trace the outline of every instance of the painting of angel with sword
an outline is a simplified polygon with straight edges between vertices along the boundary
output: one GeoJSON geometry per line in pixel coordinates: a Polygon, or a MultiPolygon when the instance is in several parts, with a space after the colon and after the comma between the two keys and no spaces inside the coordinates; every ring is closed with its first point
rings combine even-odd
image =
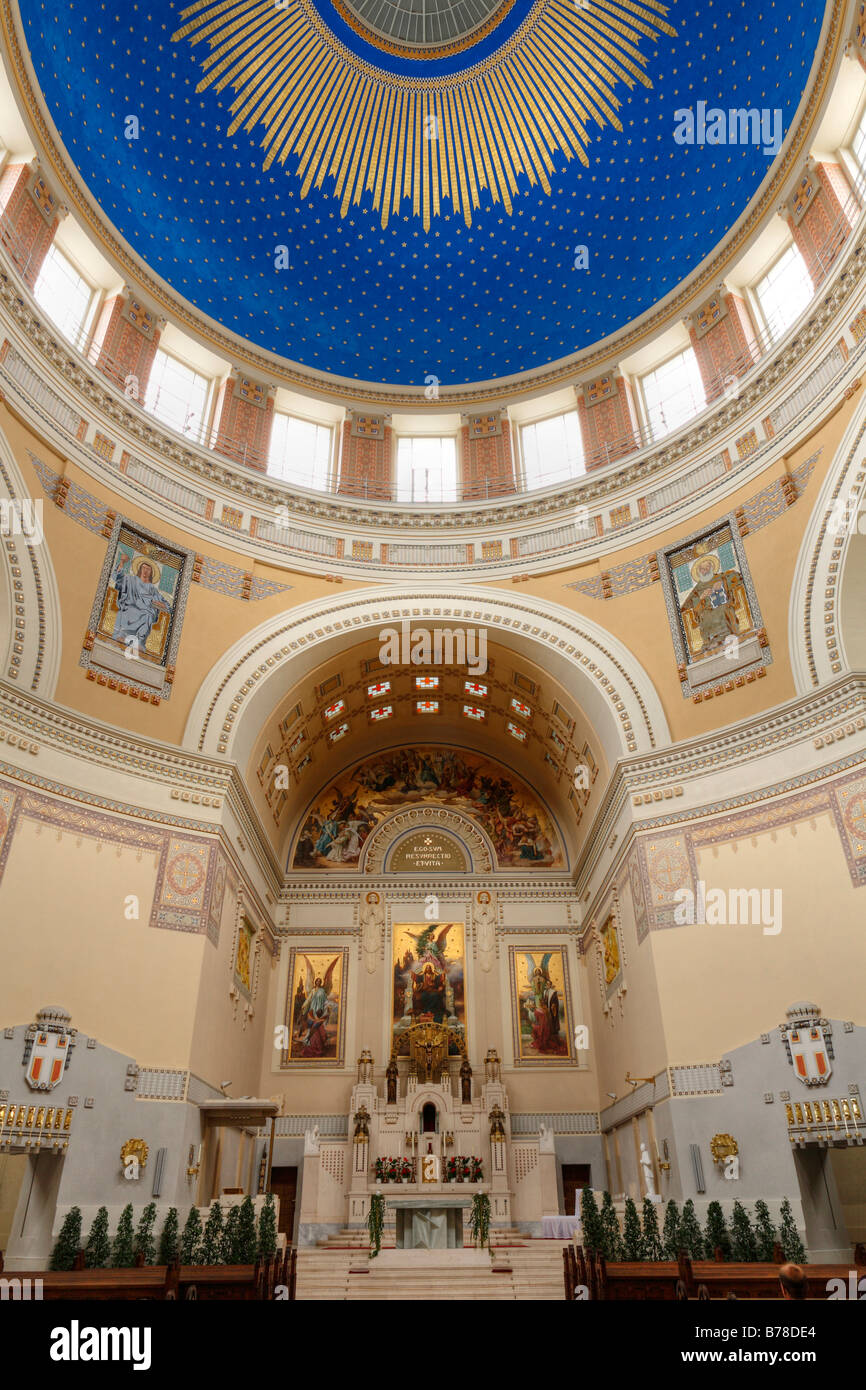
{"type": "Polygon", "coordinates": [[[294,1060],[333,1058],[336,1054],[340,1000],[340,973],[337,969],[343,958],[337,954],[325,965],[329,958],[303,955],[303,966],[299,961],[296,967],[299,977],[298,986],[302,986],[304,995],[303,1002],[298,1010],[292,1042],[291,1056],[294,1060]]]}

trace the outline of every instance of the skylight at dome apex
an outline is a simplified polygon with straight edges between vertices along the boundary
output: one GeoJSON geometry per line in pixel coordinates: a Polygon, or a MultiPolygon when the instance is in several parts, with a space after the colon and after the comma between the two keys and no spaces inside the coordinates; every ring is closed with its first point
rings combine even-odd
{"type": "Polygon", "coordinates": [[[512,3],[296,0],[111,5],[75,0],[62,7],[34,0],[20,9],[34,69],[52,121],[92,197],[131,250],[195,309],[252,344],[328,376],[418,388],[431,373],[445,386],[509,377],[556,362],[607,337],[657,303],[709,256],[747,208],[774,163],[761,144],[676,143],[677,110],[778,109],[783,142],[809,82],[825,7],[816,0],[792,8],[771,0],[711,0],[699,6],[631,0],[516,0],[512,3]],[[138,117],[137,138],[129,139],[129,116],[138,117]]]}

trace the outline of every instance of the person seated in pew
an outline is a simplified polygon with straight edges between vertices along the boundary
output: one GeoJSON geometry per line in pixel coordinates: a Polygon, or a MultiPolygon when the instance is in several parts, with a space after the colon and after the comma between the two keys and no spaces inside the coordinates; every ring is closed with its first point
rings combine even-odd
{"type": "Polygon", "coordinates": [[[791,1263],[786,1263],[780,1267],[779,1276],[782,1298],[788,1300],[803,1300],[807,1298],[808,1288],[808,1283],[805,1273],[801,1266],[791,1263]]]}

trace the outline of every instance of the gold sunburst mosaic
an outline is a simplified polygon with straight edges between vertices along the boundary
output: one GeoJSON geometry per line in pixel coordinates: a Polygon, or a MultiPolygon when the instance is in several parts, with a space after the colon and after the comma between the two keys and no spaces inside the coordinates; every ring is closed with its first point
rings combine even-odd
{"type": "Polygon", "coordinates": [[[593,0],[578,7],[573,0],[539,0],[518,30],[490,57],[454,77],[419,78],[392,74],[363,62],[332,35],[308,0],[290,0],[278,7],[270,0],[200,0],[182,10],[173,40],[208,46],[197,91],[234,92],[228,132],[262,130],[263,170],[292,163],[305,199],[312,189],[332,188],[343,217],[369,193],[384,229],[408,202],[427,230],[447,199],[469,227],[484,190],[510,214],[522,180],[550,194],[556,154],[588,166],[589,123],[622,129],[616,85],[651,87],[639,40],[677,32],[664,19],[669,9],[653,0],[593,0]]]}

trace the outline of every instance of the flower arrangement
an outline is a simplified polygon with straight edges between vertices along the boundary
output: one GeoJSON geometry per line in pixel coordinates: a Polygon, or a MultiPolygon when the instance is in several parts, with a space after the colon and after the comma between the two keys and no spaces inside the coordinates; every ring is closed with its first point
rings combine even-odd
{"type": "Polygon", "coordinates": [[[384,1183],[391,1182],[415,1182],[415,1159],[403,1157],[376,1158],[375,1167],[375,1181],[384,1183]]]}
{"type": "Polygon", "coordinates": [[[382,1233],[384,1229],[385,1207],[383,1194],[374,1194],[371,1199],[371,1203],[367,1218],[367,1224],[370,1241],[369,1259],[375,1258],[380,1253],[382,1233]]]}
{"type": "Polygon", "coordinates": [[[489,1249],[490,1205],[489,1196],[485,1193],[475,1193],[472,1199],[472,1207],[470,1215],[470,1230],[474,1246],[480,1245],[482,1249],[486,1244],[489,1249]]]}
{"type": "Polygon", "coordinates": [[[445,1182],[466,1182],[475,1183],[482,1180],[482,1161],[479,1157],[469,1156],[453,1156],[446,1159],[443,1166],[443,1177],[445,1182]]]}

